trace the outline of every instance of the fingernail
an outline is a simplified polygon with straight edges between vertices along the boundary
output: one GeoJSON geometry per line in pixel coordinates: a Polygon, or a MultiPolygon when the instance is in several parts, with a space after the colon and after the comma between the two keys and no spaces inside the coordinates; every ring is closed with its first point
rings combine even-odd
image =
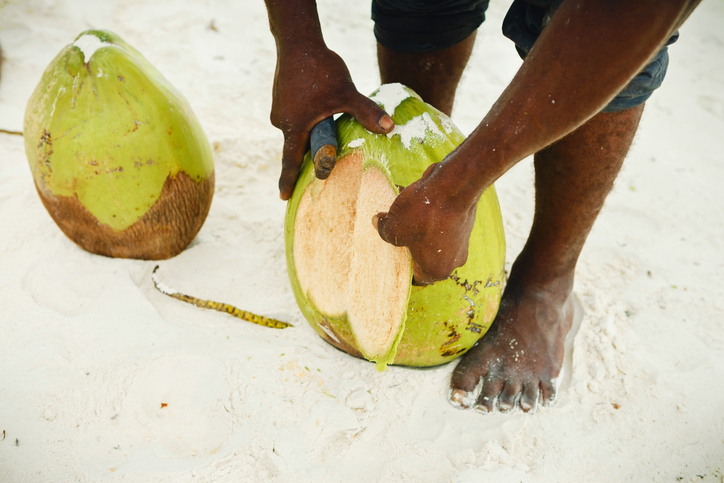
{"type": "Polygon", "coordinates": [[[386,130],[390,129],[394,127],[394,123],[390,116],[386,114],[380,118],[379,123],[380,127],[381,127],[386,130]]]}

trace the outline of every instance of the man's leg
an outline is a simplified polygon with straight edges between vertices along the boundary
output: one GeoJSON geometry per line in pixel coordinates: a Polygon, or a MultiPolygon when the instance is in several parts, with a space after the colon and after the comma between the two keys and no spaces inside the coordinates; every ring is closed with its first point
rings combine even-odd
{"type": "Polygon", "coordinates": [[[425,53],[399,52],[388,49],[378,43],[377,52],[382,84],[397,82],[401,83],[409,87],[419,94],[423,100],[450,116],[452,111],[456,88],[471,54],[476,36],[476,31],[455,45],[443,49],[425,53]]]}
{"type": "Polygon", "coordinates": [[[535,173],[536,197],[534,221],[527,243],[512,267],[497,316],[489,332],[464,357],[454,372],[451,383],[453,403],[463,406],[473,405],[483,411],[494,411],[496,399],[501,411],[512,410],[518,403],[525,412],[534,409],[538,401],[547,404],[555,401],[558,377],[563,363],[565,338],[571,326],[573,315],[572,294],[575,266],[586,239],[627,154],[640,120],[643,105],[614,113],[600,113],[569,135],[535,155],[535,173]],[[470,396],[481,380],[483,385],[478,401],[470,401],[470,396]]]}

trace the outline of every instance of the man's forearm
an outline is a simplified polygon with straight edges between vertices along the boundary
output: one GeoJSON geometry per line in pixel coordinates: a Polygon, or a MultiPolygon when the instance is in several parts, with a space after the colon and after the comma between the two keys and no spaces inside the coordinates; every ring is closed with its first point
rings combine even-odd
{"type": "Polygon", "coordinates": [[[282,55],[286,50],[299,48],[311,50],[324,45],[324,43],[315,0],[265,0],[269,19],[271,32],[275,39],[278,54],[282,55]]]}
{"type": "Polygon", "coordinates": [[[519,71],[487,115],[471,135],[445,163],[444,176],[440,181],[453,193],[477,197],[488,186],[519,161],[549,145],[574,130],[601,110],[651,59],[686,18],[697,2],[683,1],[659,1],[565,0],[544,30],[519,71]]]}

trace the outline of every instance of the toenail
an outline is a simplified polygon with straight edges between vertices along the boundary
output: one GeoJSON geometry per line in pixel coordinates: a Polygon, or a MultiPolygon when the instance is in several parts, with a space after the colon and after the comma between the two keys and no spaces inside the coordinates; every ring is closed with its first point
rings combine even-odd
{"type": "Polygon", "coordinates": [[[459,408],[467,409],[471,407],[474,402],[474,397],[473,393],[458,389],[453,389],[450,394],[449,399],[452,405],[459,408]]]}
{"type": "Polygon", "coordinates": [[[551,407],[552,406],[556,403],[557,399],[557,394],[553,393],[549,398],[544,400],[543,402],[543,406],[547,407],[551,407]]]}
{"type": "Polygon", "coordinates": [[[478,404],[474,407],[475,411],[485,414],[487,414],[491,412],[487,407],[482,404],[478,404]]]}

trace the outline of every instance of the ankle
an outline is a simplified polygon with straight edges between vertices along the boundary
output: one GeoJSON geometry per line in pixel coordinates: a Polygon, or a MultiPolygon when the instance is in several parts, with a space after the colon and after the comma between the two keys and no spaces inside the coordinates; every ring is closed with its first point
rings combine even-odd
{"type": "Polygon", "coordinates": [[[554,266],[542,267],[537,264],[527,263],[525,259],[519,256],[512,266],[506,285],[506,292],[511,291],[510,295],[522,296],[526,294],[535,294],[556,300],[561,303],[565,302],[573,292],[575,267],[563,270],[558,269],[554,266]]]}

